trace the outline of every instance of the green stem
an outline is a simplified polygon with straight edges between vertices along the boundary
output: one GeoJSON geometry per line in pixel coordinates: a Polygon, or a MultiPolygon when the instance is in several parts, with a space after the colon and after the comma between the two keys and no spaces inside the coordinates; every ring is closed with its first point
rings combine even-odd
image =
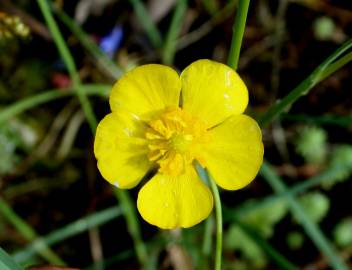
{"type": "Polygon", "coordinates": [[[212,233],[214,225],[213,217],[212,215],[205,221],[204,236],[203,240],[202,251],[203,255],[207,258],[209,257],[211,253],[212,239],[212,233]]]}
{"type": "MultiPolygon", "coordinates": [[[[63,59],[66,64],[72,80],[74,84],[74,89],[77,89],[76,93],[80,101],[81,105],[90,125],[93,135],[95,132],[97,122],[89,101],[83,91],[83,88],[74,63],[73,58],[68,49],[65,42],[53,17],[49,5],[46,0],[37,0],[41,10],[50,30],[53,35],[54,40],[63,59]]],[[[133,207],[129,205],[128,214],[125,216],[128,217],[127,223],[130,224],[131,234],[134,239],[135,241],[137,252],[137,256],[144,262],[147,258],[146,254],[146,250],[139,236],[140,232],[137,222],[136,214],[133,214],[133,207]],[[133,237],[138,237],[136,239],[133,237]]],[[[149,23],[146,27],[151,27],[153,26],[148,19],[150,19],[147,13],[144,8],[143,4],[138,0],[131,0],[138,14],[146,19],[149,23]]],[[[126,195],[121,195],[119,199],[123,200],[122,204],[123,208],[127,203],[126,195]]]]}
{"type": "MultiPolygon", "coordinates": [[[[213,194],[215,207],[216,227],[216,241],[215,264],[215,270],[221,270],[222,256],[222,246],[223,232],[223,228],[222,209],[220,196],[219,191],[216,184],[207,171],[198,163],[195,164],[196,170],[200,178],[209,185],[213,194]]],[[[211,230],[207,230],[207,233],[211,235],[211,230]]],[[[208,234],[206,237],[210,237],[208,234]]]]}
{"type": "Polygon", "coordinates": [[[280,117],[284,120],[293,121],[297,121],[306,123],[310,123],[318,125],[338,125],[343,127],[347,127],[352,125],[352,116],[345,116],[329,115],[315,116],[303,114],[287,114],[283,113],[280,117]]]}
{"type": "Polygon", "coordinates": [[[221,270],[222,254],[222,241],[223,237],[222,210],[221,201],[219,191],[217,186],[213,179],[211,178],[209,174],[207,174],[207,178],[209,182],[214,198],[215,207],[216,223],[216,243],[215,264],[215,270],[221,270]]]}
{"type": "Polygon", "coordinates": [[[342,57],[336,61],[330,64],[322,74],[321,73],[320,81],[324,80],[326,78],[339,69],[346,64],[352,60],[352,52],[349,52],[349,53],[342,57]]]}
{"type": "Polygon", "coordinates": [[[76,94],[80,102],[93,134],[95,133],[95,129],[97,125],[97,121],[91,106],[88,99],[83,90],[79,76],[72,56],[58,27],[55,21],[51,12],[50,6],[46,0],[37,0],[37,2],[43,15],[45,20],[52,35],[55,43],[62,58],[65,63],[67,68],[75,90],[76,90],[76,94]]]}
{"type": "Polygon", "coordinates": [[[305,212],[303,208],[292,194],[288,193],[287,188],[283,181],[269,165],[269,164],[264,161],[261,170],[262,175],[277,193],[286,193],[285,198],[293,214],[299,221],[306,232],[310,237],[315,244],[319,249],[326,257],[329,261],[333,269],[342,270],[347,270],[348,268],[335,251],[325,236],[317,225],[310,218],[305,212]]]}
{"type": "Polygon", "coordinates": [[[233,33],[230,50],[228,58],[228,65],[234,69],[235,70],[237,70],[239,58],[241,47],[243,36],[245,28],[248,10],[250,2],[250,0],[239,0],[238,9],[235,20],[233,28],[233,33]]]}
{"type": "Polygon", "coordinates": [[[147,261],[148,257],[146,247],[143,242],[141,236],[140,229],[135,208],[129,195],[126,191],[118,189],[114,189],[115,195],[120,203],[123,210],[123,214],[125,218],[127,225],[128,230],[133,240],[136,253],[139,261],[144,270],[147,268],[147,261]]]}
{"type": "Polygon", "coordinates": [[[286,96],[280,101],[271,107],[268,111],[263,117],[259,119],[259,123],[263,126],[268,124],[275,118],[291,105],[299,98],[304,95],[308,94],[309,91],[316,85],[328,76],[339,69],[352,60],[352,54],[350,53],[342,57],[340,56],[348,50],[352,48],[352,39],[343,45],[331,55],[321,64],[303,81],[286,96]]]}
{"type": "Polygon", "coordinates": [[[162,60],[164,64],[170,65],[173,63],[176,50],[177,42],[177,38],[181,29],[183,21],[182,19],[185,15],[185,14],[187,7],[187,0],[179,0],[175,9],[170,25],[166,38],[165,43],[162,54],[162,60]]]}

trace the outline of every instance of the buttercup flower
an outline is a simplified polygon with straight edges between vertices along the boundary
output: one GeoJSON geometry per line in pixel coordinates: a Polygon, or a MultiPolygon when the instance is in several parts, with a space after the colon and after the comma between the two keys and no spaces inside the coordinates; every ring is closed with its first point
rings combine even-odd
{"type": "Polygon", "coordinates": [[[125,74],[113,87],[110,98],[111,112],[99,124],[96,134],[94,150],[100,172],[105,179],[117,187],[123,189],[133,188],[150,172],[156,172],[154,176],[144,184],[138,194],[137,207],[142,217],[148,222],[161,228],[168,229],[193,226],[208,217],[213,207],[213,197],[207,186],[199,177],[194,166],[196,161],[209,171],[216,183],[221,187],[228,190],[237,190],[249,184],[257,174],[263,160],[263,147],[260,128],[252,118],[243,114],[248,102],[248,92],[246,86],[236,72],[226,65],[208,60],[198,60],[190,65],[179,75],[170,67],[154,64],[140,66],[125,74]]]}

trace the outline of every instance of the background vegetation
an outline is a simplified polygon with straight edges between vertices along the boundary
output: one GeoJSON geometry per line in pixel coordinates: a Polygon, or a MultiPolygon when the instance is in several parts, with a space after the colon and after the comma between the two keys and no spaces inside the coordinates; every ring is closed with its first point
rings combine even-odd
{"type": "Polygon", "coordinates": [[[345,0],[258,0],[250,3],[239,63],[234,62],[238,41],[232,39],[232,30],[239,30],[242,25],[233,25],[238,4],[236,0],[206,0],[92,1],[2,0],[0,6],[0,245],[0,269],[17,269],[15,262],[24,267],[37,264],[67,265],[84,269],[213,269],[215,221],[213,216],[199,225],[187,230],[161,231],[144,222],[135,211],[137,189],[126,192],[115,190],[100,177],[92,149],[96,122],[109,112],[107,99],[112,83],[127,70],[144,63],[164,63],[180,70],[199,58],[210,58],[237,67],[250,92],[250,105],[246,112],[258,120],[263,129],[266,160],[257,179],[244,190],[222,193],[224,228],[223,269],[350,269],[352,264],[352,213],[350,208],[352,186],[351,105],[351,66],[352,2],[345,0]]]}

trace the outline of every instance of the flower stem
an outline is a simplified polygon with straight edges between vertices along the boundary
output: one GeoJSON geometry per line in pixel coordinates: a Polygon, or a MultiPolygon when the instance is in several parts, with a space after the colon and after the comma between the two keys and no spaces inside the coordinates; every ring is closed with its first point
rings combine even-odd
{"type": "Polygon", "coordinates": [[[128,230],[133,240],[134,244],[135,251],[139,262],[141,264],[141,268],[145,270],[148,269],[147,261],[148,259],[147,250],[142,239],[141,234],[140,226],[138,220],[135,208],[130,197],[129,193],[123,190],[119,189],[114,189],[115,195],[122,207],[128,230]]]}
{"type": "Polygon", "coordinates": [[[209,182],[214,198],[215,207],[216,223],[216,243],[215,264],[215,270],[221,270],[222,252],[222,240],[223,234],[222,209],[220,196],[218,188],[216,184],[207,172],[208,183],[209,182]]]}
{"type": "Polygon", "coordinates": [[[231,44],[231,46],[228,58],[228,65],[234,69],[236,70],[238,66],[238,63],[240,52],[243,36],[245,28],[247,16],[250,0],[239,0],[238,6],[238,10],[236,16],[233,28],[233,34],[231,44]]]}

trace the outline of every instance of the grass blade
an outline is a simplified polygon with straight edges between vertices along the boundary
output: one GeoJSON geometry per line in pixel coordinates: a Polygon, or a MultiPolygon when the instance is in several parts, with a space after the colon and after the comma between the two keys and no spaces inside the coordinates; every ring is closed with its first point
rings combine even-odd
{"type": "Polygon", "coordinates": [[[136,210],[129,195],[126,191],[118,189],[114,189],[115,195],[122,207],[124,216],[126,221],[128,230],[133,240],[136,253],[139,261],[144,270],[147,268],[147,262],[148,258],[146,246],[144,244],[141,237],[140,226],[137,216],[136,210]]]}
{"type": "MultiPolygon", "coordinates": [[[[63,97],[71,96],[76,94],[73,88],[65,89],[59,88],[57,89],[53,89],[45,91],[43,93],[24,98],[4,108],[0,112],[0,124],[3,124],[7,120],[12,117],[37,106],[63,97]]],[[[110,85],[89,84],[87,85],[82,85],[82,88],[86,95],[95,95],[102,96],[106,97],[111,89],[110,85]]]]}
{"type": "Polygon", "coordinates": [[[97,62],[112,78],[117,79],[123,75],[124,71],[103,52],[92,40],[77,23],[64,12],[58,9],[54,9],[58,17],[71,31],[75,36],[93,57],[97,62]]]}
{"type": "Polygon", "coordinates": [[[244,224],[239,220],[235,217],[233,219],[236,223],[251,239],[257,243],[272,261],[276,263],[280,268],[280,269],[291,270],[295,270],[299,268],[297,267],[288,260],[265,239],[260,235],[258,234],[256,230],[245,224],[244,224]]]}
{"type": "Polygon", "coordinates": [[[187,9],[187,0],[178,0],[177,3],[172,19],[170,25],[168,32],[166,36],[165,42],[162,54],[162,62],[165,64],[170,65],[173,63],[176,50],[177,43],[177,39],[181,29],[183,21],[182,19],[185,15],[185,13],[187,9]]]}
{"type": "MultiPolygon", "coordinates": [[[[0,197],[0,212],[8,222],[10,222],[24,238],[28,241],[32,241],[38,237],[37,233],[36,233],[32,227],[28,224],[15,212],[12,209],[3,198],[0,197]]],[[[50,263],[60,265],[65,265],[64,261],[55,254],[48,246],[43,243],[43,244],[36,246],[35,247],[38,253],[46,260],[50,263]]]]}
{"type": "Polygon", "coordinates": [[[228,58],[228,65],[234,69],[237,70],[242,41],[245,28],[248,11],[250,0],[239,0],[237,13],[236,16],[233,28],[233,33],[230,50],[228,58]]]}
{"type": "Polygon", "coordinates": [[[162,46],[162,38],[160,33],[145,7],[142,1],[140,0],[130,0],[130,1],[139,20],[141,25],[144,29],[146,31],[147,35],[154,47],[159,48],[162,46]]]}
{"type": "Polygon", "coordinates": [[[194,30],[189,32],[178,39],[177,44],[177,50],[181,50],[188,47],[189,46],[202,38],[212,31],[214,27],[220,24],[228,18],[233,12],[237,4],[237,0],[229,0],[225,6],[220,10],[215,13],[208,21],[204,23],[198,28],[194,30]]]}
{"type": "Polygon", "coordinates": [[[347,270],[348,268],[335,251],[331,245],[328,240],[319,228],[306,214],[299,203],[293,195],[287,192],[288,189],[282,180],[268,164],[264,160],[261,170],[261,174],[264,178],[271,186],[277,193],[282,193],[286,192],[285,198],[292,212],[316,246],[326,257],[330,263],[333,268],[337,270],[347,270]]]}
{"type": "Polygon", "coordinates": [[[7,254],[0,246],[0,269],[3,270],[24,270],[7,254]]]}
{"type": "Polygon", "coordinates": [[[268,111],[263,117],[259,119],[259,123],[263,126],[268,124],[298,99],[302,96],[307,94],[313,87],[324,79],[331,74],[339,69],[352,60],[352,56],[349,52],[345,57],[341,57],[344,53],[352,48],[352,39],[343,45],[331,55],[320,65],[303,81],[294,89],[286,96],[280,101],[271,107],[268,111]]]}
{"type": "Polygon", "coordinates": [[[310,188],[315,187],[340,176],[346,174],[352,170],[350,164],[338,164],[340,165],[333,166],[329,168],[320,174],[313,177],[307,180],[293,186],[287,188],[287,191],[274,194],[268,196],[254,203],[249,205],[245,203],[243,205],[239,206],[234,209],[224,208],[224,220],[227,222],[231,220],[233,215],[241,216],[250,212],[255,211],[284,198],[285,197],[290,195],[295,196],[301,193],[305,192],[310,188]]]}
{"type": "Polygon", "coordinates": [[[22,250],[17,252],[13,255],[14,259],[18,262],[22,262],[27,260],[37,252],[35,247],[39,245],[44,244],[50,246],[81,233],[82,233],[90,229],[104,224],[122,215],[122,211],[119,206],[115,206],[110,208],[97,212],[88,216],[77,220],[63,227],[52,232],[45,236],[36,239],[26,247],[22,250]]]}
{"type": "Polygon", "coordinates": [[[301,122],[314,124],[319,125],[336,125],[344,127],[347,127],[352,125],[352,116],[344,116],[330,115],[314,116],[302,114],[285,114],[285,113],[280,116],[283,120],[293,121],[297,121],[301,122]]]}
{"type": "Polygon", "coordinates": [[[54,41],[62,58],[65,63],[71,78],[75,90],[90,127],[94,135],[97,124],[97,121],[92,108],[88,99],[84,92],[83,88],[81,86],[81,82],[73,58],[57,25],[52,15],[51,10],[47,1],[45,0],[36,0],[47,24],[49,29],[53,36],[54,41]]]}

